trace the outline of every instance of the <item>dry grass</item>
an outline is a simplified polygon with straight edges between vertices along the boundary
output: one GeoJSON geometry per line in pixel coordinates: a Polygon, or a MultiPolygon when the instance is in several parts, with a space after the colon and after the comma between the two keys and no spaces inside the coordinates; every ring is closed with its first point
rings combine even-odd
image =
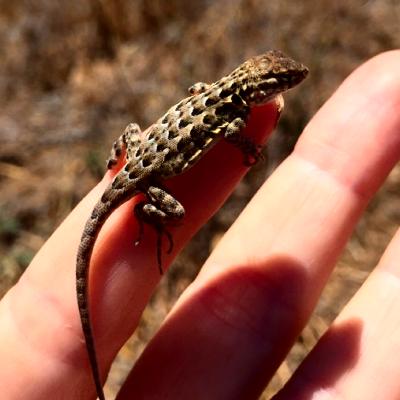
{"type": "MultiPolygon", "coordinates": [[[[359,1],[292,1],[268,2],[260,0],[224,1],[138,1],[110,0],[66,3],[59,0],[13,1],[0,0],[0,45],[3,55],[0,61],[0,293],[4,293],[18,278],[34,254],[54,229],[103,173],[103,164],[111,142],[129,122],[134,121],[145,127],[182,96],[193,82],[214,80],[247,57],[272,48],[279,48],[308,65],[311,71],[310,77],[301,89],[288,96],[286,112],[268,152],[270,169],[287,155],[306,122],[346,76],[359,64],[379,52],[400,46],[400,9],[395,0],[359,1]]],[[[266,397],[282,384],[372,269],[400,220],[400,172],[397,168],[373,201],[358,226],[309,324],[268,390],[266,397]]],[[[216,240],[229,226],[265,177],[265,164],[251,172],[228,202],[208,225],[202,229],[178,259],[145,312],[140,329],[121,354],[109,382],[109,393],[113,393],[126,370],[184,288],[194,277],[216,240]]]]}

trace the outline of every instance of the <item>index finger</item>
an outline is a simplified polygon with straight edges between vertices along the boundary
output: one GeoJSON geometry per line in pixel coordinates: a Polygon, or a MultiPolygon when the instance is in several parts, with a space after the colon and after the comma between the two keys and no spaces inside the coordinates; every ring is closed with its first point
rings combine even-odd
{"type": "MultiPolygon", "coordinates": [[[[107,174],[101,183],[94,188],[66,219],[38,253],[16,286],[9,291],[0,304],[0,340],[2,344],[0,358],[7,369],[1,376],[4,397],[44,398],[57,393],[60,397],[73,398],[85,398],[93,395],[94,390],[81,329],[75,294],[75,258],[83,226],[97,200],[111,179],[111,175],[107,174]]],[[[99,363],[104,375],[116,353],[135,328],[141,313],[160,277],[156,262],[155,235],[149,228],[142,243],[137,249],[132,245],[138,228],[132,210],[137,200],[133,199],[116,210],[102,228],[95,247],[91,264],[90,289],[90,303],[94,334],[99,363]]],[[[186,216],[184,224],[173,232],[175,244],[174,252],[164,260],[166,266],[195,231],[215,212],[247,170],[243,165],[241,152],[226,143],[220,143],[202,160],[186,174],[171,180],[168,186],[186,208],[186,216]]],[[[263,141],[274,128],[278,114],[275,104],[270,104],[253,111],[246,132],[258,141],[263,141]]]]}

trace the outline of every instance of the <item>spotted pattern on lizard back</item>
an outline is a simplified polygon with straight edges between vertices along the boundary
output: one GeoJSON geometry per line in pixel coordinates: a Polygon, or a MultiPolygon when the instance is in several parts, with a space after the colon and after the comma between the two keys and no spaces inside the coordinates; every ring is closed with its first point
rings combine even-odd
{"type": "Polygon", "coordinates": [[[142,135],[138,124],[129,124],[122,135],[114,144],[108,164],[108,168],[115,166],[122,155],[126,153],[126,162],[95,206],[85,226],[77,256],[76,277],[76,285],[79,311],[93,377],[97,394],[100,400],[105,400],[96,354],[89,315],[88,290],[88,271],[93,248],[100,229],[110,214],[123,203],[140,193],[145,195],[146,200],[137,204],[134,211],[139,223],[138,243],[143,235],[143,222],[151,225],[157,231],[157,261],[162,274],[161,260],[162,238],[165,235],[169,242],[168,252],[172,250],[173,243],[171,235],[166,228],[172,222],[182,220],[185,213],[184,208],[163,186],[163,181],[186,171],[192,166],[220,139],[228,140],[243,153],[245,165],[251,166],[260,158],[260,147],[249,138],[242,135],[252,107],[264,104],[272,100],[277,96],[300,83],[307,76],[308,68],[286,56],[282,52],[273,50],[259,56],[249,59],[231,73],[212,84],[198,83],[189,88],[190,95],[171,108],[142,135]]]}

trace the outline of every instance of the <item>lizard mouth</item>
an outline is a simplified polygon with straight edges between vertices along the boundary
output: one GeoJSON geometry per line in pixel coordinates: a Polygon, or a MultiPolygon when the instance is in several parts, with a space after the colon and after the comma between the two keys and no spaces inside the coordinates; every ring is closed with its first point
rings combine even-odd
{"type": "Polygon", "coordinates": [[[299,68],[294,72],[292,71],[289,75],[290,88],[291,87],[293,87],[297,85],[303,81],[307,76],[309,72],[308,68],[302,65],[301,64],[301,68],[299,68]]]}

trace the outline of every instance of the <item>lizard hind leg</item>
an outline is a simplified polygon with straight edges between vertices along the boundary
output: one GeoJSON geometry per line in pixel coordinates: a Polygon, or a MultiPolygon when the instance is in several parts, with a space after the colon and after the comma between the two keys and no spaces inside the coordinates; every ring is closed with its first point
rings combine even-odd
{"type": "Polygon", "coordinates": [[[173,249],[173,239],[171,234],[166,228],[166,226],[179,221],[184,217],[185,213],[184,207],[171,195],[163,189],[156,186],[150,186],[147,191],[148,200],[137,204],[134,211],[139,223],[139,236],[135,244],[139,244],[143,234],[143,224],[145,223],[151,226],[156,230],[157,236],[157,261],[160,273],[161,275],[163,273],[162,264],[162,237],[166,236],[168,240],[168,245],[167,254],[171,253],[173,249]]]}

